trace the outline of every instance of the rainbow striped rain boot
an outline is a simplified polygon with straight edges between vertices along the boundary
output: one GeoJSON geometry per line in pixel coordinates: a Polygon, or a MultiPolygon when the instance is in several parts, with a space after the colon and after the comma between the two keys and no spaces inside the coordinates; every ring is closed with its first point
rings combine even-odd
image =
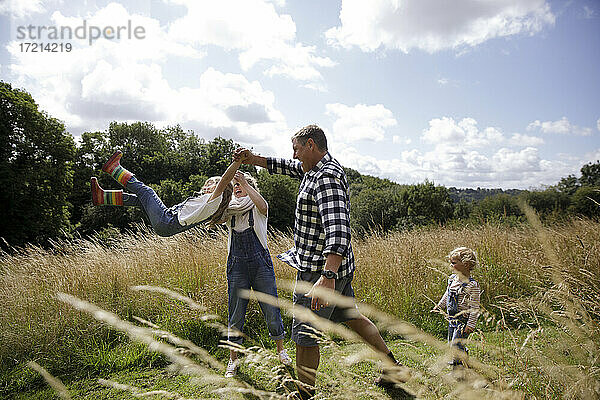
{"type": "Polygon", "coordinates": [[[106,190],[102,189],[99,185],[96,177],[91,177],[91,185],[92,201],[93,205],[106,205],[123,206],[123,190],[106,190]]]}
{"type": "Polygon", "coordinates": [[[124,187],[133,175],[132,173],[124,168],[120,164],[120,160],[123,154],[120,150],[117,150],[103,166],[101,171],[108,173],[124,187]]]}

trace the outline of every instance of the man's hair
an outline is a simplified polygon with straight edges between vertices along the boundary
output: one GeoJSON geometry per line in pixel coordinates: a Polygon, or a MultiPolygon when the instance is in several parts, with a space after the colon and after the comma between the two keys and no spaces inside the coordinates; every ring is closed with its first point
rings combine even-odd
{"type": "Polygon", "coordinates": [[[449,260],[456,257],[458,258],[471,269],[475,268],[477,266],[478,262],[476,254],[472,249],[465,247],[458,247],[450,252],[448,256],[449,260]]]}
{"type": "Polygon", "coordinates": [[[293,135],[292,139],[296,139],[303,147],[309,138],[312,139],[317,146],[321,151],[327,151],[327,140],[325,135],[322,129],[316,125],[312,124],[314,125],[309,125],[301,129],[293,135]]]}

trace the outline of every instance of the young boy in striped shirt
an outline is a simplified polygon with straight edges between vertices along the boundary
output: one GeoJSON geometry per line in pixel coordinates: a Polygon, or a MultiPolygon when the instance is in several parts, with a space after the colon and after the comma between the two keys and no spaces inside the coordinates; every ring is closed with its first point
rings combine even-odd
{"type": "MultiPolygon", "coordinates": [[[[458,247],[450,252],[448,258],[454,273],[449,277],[446,291],[441,299],[432,311],[436,312],[441,311],[447,311],[448,327],[448,341],[451,346],[455,346],[467,354],[465,342],[470,333],[474,331],[480,310],[480,295],[481,291],[479,285],[471,276],[471,271],[477,266],[477,258],[475,252],[471,249],[464,247],[458,247]]],[[[464,356],[455,357],[450,364],[454,366],[462,365],[464,356]]]]}

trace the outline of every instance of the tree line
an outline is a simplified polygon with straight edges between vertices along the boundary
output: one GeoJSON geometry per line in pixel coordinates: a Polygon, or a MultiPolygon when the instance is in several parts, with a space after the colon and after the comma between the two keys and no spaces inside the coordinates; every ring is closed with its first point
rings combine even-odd
{"type": "MultiPolygon", "coordinates": [[[[131,229],[144,222],[144,213],[135,208],[113,207],[92,207],[90,199],[89,177],[97,176],[102,187],[118,189],[112,178],[101,172],[100,168],[116,148],[124,152],[124,165],[135,173],[139,179],[153,187],[168,206],[178,203],[197,192],[208,177],[221,174],[226,168],[237,145],[234,141],[221,138],[206,141],[177,125],[160,129],[147,122],[125,123],[112,122],[106,131],[84,132],[78,142],[66,131],[63,123],[40,110],[30,94],[0,81],[0,180],[4,189],[0,194],[3,222],[0,226],[0,236],[3,248],[31,243],[43,245],[54,239],[81,236],[85,237],[100,231],[131,229]]],[[[580,178],[571,175],[545,190],[515,191],[446,188],[429,181],[414,185],[401,185],[388,180],[365,175],[351,169],[346,169],[350,185],[351,215],[353,227],[360,232],[376,229],[385,231],[411,228],[431,224],[444,224],[451,221],[500,222],[518,222],[524,218],[517,202],[524,200],[545,217],[572,215],[598,217],[600,208],[600,162],[583,165],[580,178]]],[[[293,179],[250,167],[243,167],[257,178],[261,192],[270,205],[269,218],[271,227],[283,231],[293,228],[296,195],[299,183],[293,179]]]]}

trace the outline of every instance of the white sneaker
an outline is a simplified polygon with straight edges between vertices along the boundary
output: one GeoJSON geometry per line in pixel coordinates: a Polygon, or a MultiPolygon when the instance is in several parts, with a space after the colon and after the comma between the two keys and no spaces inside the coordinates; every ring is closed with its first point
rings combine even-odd
{"type": "Polygon", "coordinates": [[[283,349],[278,355],[281,363],[286,366],[292,366],[292,362],[293,363],[291,358],[288,354],[286,350],[287,349],[283,349]]]}
{"type": "Polygon", "coordinates": [[[230,357],[226,370],[226,371],[224,376],[227,378],[231,378],[235,377],[237,373],[238,361],[237,359],[233,361],[230,357]]]}

